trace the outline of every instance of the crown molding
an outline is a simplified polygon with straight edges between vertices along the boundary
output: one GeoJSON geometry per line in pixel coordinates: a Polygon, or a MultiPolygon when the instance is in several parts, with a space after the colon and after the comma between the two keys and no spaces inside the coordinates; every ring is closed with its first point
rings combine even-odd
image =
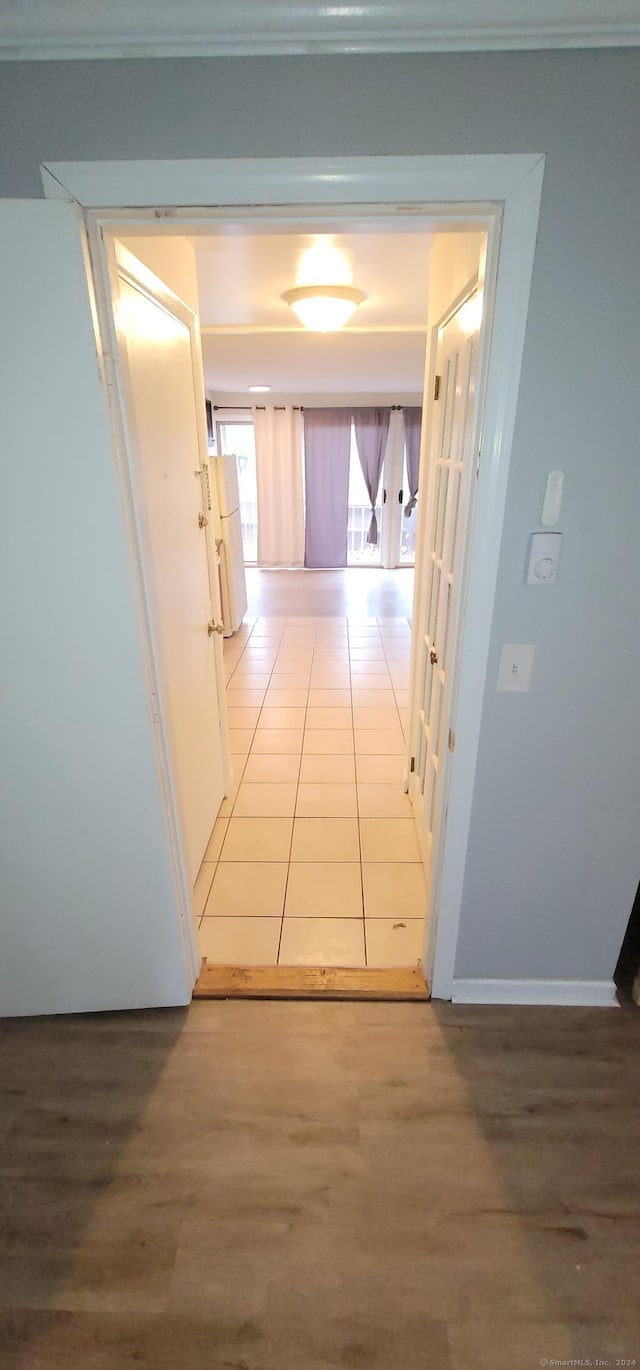
{"type": "Polygon", "coordinates": [[[35,0],[26,0],[20,5],[4,6],[0,18],[0,60],[31,60],[300,54],[471,51],[585,48],[640,45],[640,0],[540,0],[536,7],[527,0],[445,0],[371,0],[334,7],[315,0],[185,0],[182,5],[159,7],[156,0],[114,0],[106,7],[102,0],[83,0],[81,24],[77,0],[57,0],[55,7],[44,7],[35,0]]]}

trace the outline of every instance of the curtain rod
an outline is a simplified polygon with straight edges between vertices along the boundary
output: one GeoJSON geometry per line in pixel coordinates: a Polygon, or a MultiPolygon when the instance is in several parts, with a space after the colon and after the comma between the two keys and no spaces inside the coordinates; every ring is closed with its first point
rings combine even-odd
{"type": "MultiPolygon", "coordinates": [[[[252,412],[253,408],[260,410],[264,410],[268,407],[264,405],[249,406],[251,405],[221,405],[213,404],[212,408],[214,412],[219,412],[227,410],[238,412],[252,412]]],[[[401,405],[381,406],[340,406],[330,405],[318,407],[331,409],[342,408],[350,410],[354,408],[374,408],[379,407],[383,408],[388,407],[392,411],[402,411],[406,406],[401,405]]],[[[291,407],[296,411],[303,411],[305,406],[295,405],[291,407]]],[[[272,407],[276,410],[284,410],[288,406],[282,405],[276,405],[272,407]]],[[[312,406],[306,406],[308,408],[312,406]]]]}
{"type": "MultiPolygon", "coordinates": [[[[252,412],[253,408],[260,410],[264,410],[268,407],[264,405],[249,406],[251,405],[219,405],[213,404],[214,413],[225,410],[240,412],[252,412]]],[[[274,409],[279,410],[283,410],[288,406],[280,405],[276,405],[274,409]]],[[[302,410],[302,406],[293,406],[293,410],[302,410]]]]}

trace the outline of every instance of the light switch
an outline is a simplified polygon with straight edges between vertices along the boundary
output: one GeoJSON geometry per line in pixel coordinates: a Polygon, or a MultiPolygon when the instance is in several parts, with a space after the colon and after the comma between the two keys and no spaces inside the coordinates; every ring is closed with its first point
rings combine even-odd
{"type": "Polygon", "coordinates": [[[530,543],[530,552],[526,580],[527,585],[546,585],[554,583],[557,577],[562,541],[562,533],[536,533],[531,536],[530,543]]]}
{"type": "Polygon", "coordinates": [[[502,647],[500,655],[496,688],[500,692],[527,692],[529,688],[535,651],[534,645],[528,644],[507,644],[502,647]]]}
{"type": "Polygon", "coordinates": [[[564,479],[564,473],[560,470],[554,470],[548,474],[541,516],[541,524],[546,527],[551,527],[558,523],[561,510],[564,479]]]}

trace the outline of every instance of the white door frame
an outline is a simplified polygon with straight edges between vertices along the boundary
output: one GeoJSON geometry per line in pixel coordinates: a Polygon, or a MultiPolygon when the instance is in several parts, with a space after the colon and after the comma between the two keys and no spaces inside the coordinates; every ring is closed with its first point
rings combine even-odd
{"type": "MultiPolygon", "coordinates": [[[[463,883],[497,573],[545,161],[543,154],[434,156],[47,163],[41,168],[45,197],[76,200],[85,210],[100,211],[87,216],[90,238],[95,242],[101,224],[170,223],[173,229],[209,219],[329,219],[363,216],[429,216],[486,224],[495,244],[499,232],[499,254],[480,443],[481,455],[471,538],[466,606],[458,644],[456,746],[448,780],[448,817],[434,875],[437,927],[432,986],[433,996],[448,999],[452,993],[463,883]]],[[[125,511],[127,527],[135,532],[135,509],[125,511]]],[[[149,653],[148,631],[143,637],[143,652],[149,653]]],[[[134,550],[134,562],[139,563],[139,544],[134,550]]]]}

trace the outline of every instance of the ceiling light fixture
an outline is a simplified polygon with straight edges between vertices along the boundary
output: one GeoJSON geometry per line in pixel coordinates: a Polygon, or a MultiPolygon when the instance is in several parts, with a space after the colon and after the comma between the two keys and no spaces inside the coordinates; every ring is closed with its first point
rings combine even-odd
{"type": "Polygon", "coordinates": [[[323,285],[303,285],[284,292],[281,298],[290,306],[304,326],[311,331],[327,332],[339,330],[344,326],[355,310],[367,298],[363,291],[351,286],[322,284],[323,285]]]}
{"type": "Polygon", "coordinates": [[[265,384],[255,384],[248,387],[250,393],[265,393],[270,392],[272,386],[265,384]]]}

